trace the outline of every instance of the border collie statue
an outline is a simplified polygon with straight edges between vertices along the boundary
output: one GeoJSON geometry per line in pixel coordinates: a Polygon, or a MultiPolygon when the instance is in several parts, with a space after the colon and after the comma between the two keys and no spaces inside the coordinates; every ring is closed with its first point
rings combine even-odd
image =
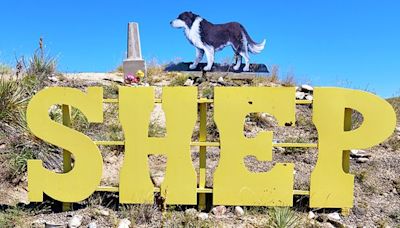
{"type": "Polygon", "coordinates": [[[171,21],[171,25],[175,28],[183,28],[186,36],[190,43],[196,47],[196,58],[193,63],[188,67],[195,70],[205,54],[207,59],[207,65],[202,69],[205,71],[210,71],[214,62],[214,53],[229,45],[233,48],[236,58],[236,62],[232,69],[238,71],[242,62],[243,57],[245,61],[245,65],[242,71],[249,71],[250,63],[249,52],[254,53],[259,53],[265,48],[265,39],[260,43],[254,42],[242,25],[236,22],[232,22],[224,24],[213,24],[198,15],[191,12],[184,12],[179,15],[177,19],[171,21]]]}

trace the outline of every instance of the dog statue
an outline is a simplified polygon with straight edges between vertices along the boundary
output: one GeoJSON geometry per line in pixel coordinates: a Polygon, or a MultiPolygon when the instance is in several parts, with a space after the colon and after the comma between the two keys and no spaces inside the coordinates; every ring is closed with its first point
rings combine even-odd
{"type": "Polygon", "coordinates": [[[205,71],[210,71],[214,62],[214,53],[229,45],[232,47],[237,57],[233,68],[235,71],[239,70],[243,57],[245,61],[245,65],[242,71],[249,71],[250,61],[249,52],[254,53],[259,53],[264,49],[266,41],[259,43],[254,42],[242,25],[236,22],[232,22],[224,24],[212,24],[205,19],[191,12],[184,12],[179,15],[177,19],[171,21],[171,25],[175,28],[184,28],[184,32],[187,38],[196,49],[196,58],[193,63],[188,67],[191,69],[196,69],[198,64],[202,59],[205,52],[208,64],[202,69],[205,71]]]}

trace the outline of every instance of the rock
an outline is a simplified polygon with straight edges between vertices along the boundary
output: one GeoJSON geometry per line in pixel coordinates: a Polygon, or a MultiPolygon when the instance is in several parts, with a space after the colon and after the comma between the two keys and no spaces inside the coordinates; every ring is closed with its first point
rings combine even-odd
{"type": "Polygon", "coordinates": [[[363,150],[351,150],[350,152],[350,156],[354,158],[368,158],[372,156],[365,151],[363,150]]]}
{"type": "Polygon", "coordinates": [[[335,212],[333,213],[331,213],[327,215],[328,220],[331,221],[341,221],[341,217],[340,217],[339,213],[335,212]]]}
{"type": "Polygon", "coordinates": [[[303,92],[296,92],[295,94],[295,98],[299,100],[303,100],[305,98],[306,94],[303,92]]]}
{"type": "Polygon", "coordinates": [[[240,217],[244,215],[245,212],[244,211],[242,207],[238,206],[236,206],[235,209],[235,215],[240,217]]]}
{"type": "Polygon", "coordinates": [[[0,149],[5,149],[6,148],[6,144],[4,143],[0,143],[0,149]]]}
{"type": "Polygon", "coordinates": [[[396,189],[395,187],[392,191],[394,194],[398,194],[397,190],[396,189]]]}
{"type": "Polygon", "coordinates": [[[192,79],[187,79],[184,84],[184,86],[192,86],[194,82],[192,79]]]}
{"type": "Polygon", "coordinates": [[[328,222],[323,223],[321,224],[321,228],[335,228],[335,226],[328,222]]]}
{"type": "Polygon", "coordinates": [[[190,208],[185,210],[185,215],[194,216],[199,212],[194,208],[190,208]]]}
{"type": "Polygon", "coordinates": [[[89,222],[88,228],[97,228],[97,226],[96,222],[91,222],[90,224],[89,222]]]}
{"type": "Polygon", "coordinates": [[[356,161],[358,163],[365,163],[369,161],[369,159],[365,157],[360,157],[362,158],[357,158],[356,161]]]}
{"type": "Polygon", "coordinates": [[[118,225],[118,228],[129,228],[131,224],[131,222],[127,219],[121,219],[118,225]]]}
{"type": "Polygon", "coordinates": [[[307,95],[306,94],[305,99],[311,101],[313,100],[313,96],[311,95],[307,95]]]}
{"type": "Polygon", "coordinates": [[[74,215],[68,223],[68,227],[71,228],[76,228],[80,226],[81,226],[82,222],[83,216],[79,215],[74,215]]]}
{"type": "Polygon", "coordinates": [[[151,174],[151,179],[153,183],[156,187],[160,187],[164,180],[164,173],[160,171],[157,172],[152,175],[151,174]]]}
{"type": "Polygon", "coordinates": [[[222,205],[220,206],[215,207],[210,211],[216,216],[223,216],[226,212],[226,207],[222,205]]]}
{"type": "Polygon", "coordinates": [[[309,85],[305,84],[304,83],[301,87],[302,91],[307,92],[313,92],[313,87],[309,85]]]}
{"type": "Polygon", "coordinates": [[[207,220],[209,216],[208,215],[207,213],[202,212],[198,214],[198,218],[201,220],[207,220]]]}
{"type": "Polygon", "coordinates": [[[274,152],[278,153],[282,153],[285,152],[285,149],[282,147],[273,147],[274,152]]]}
{"type": "Polygon", "coordinates": [[[100,210],[98,211],[100,215],[101,214],[103,216],[109,216],[110,214],[111,213],[107,210],[100,210]]]}
{"type": "Polygon", "coordinates": [[[315,212],[314,214],[311,210],[310,212],[309,210],[308,219],[310,219],[310,220],[315,218],[316,217],[315,212]]]}
{"type": "Polygon", "coordinates": [[[396,127],[396,131],[399,132],[400,132],[400,127],[396,127]]]}
{"type": "Polygon", "coordinates": [[[65,226],[65,224],[56,223],[50,222],[45,222],[45,228],[64,228],[65,226]]]}
{"type": "Polygon", "coordinates": [[[49,77],[49,80],[52,82],[57,82],[60,80],[56,77],[52,76],[53,77],[49,77]]]}
{"type": "Polygon", "coordinates": [[[217,81],[220,83],[223,83],[224,81],[223,77],[219,77],[217,81]]]}

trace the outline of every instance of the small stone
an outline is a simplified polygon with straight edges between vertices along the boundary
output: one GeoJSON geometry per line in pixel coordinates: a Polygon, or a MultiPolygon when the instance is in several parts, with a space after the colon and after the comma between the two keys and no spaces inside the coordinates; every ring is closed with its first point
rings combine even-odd
{"type": "Polygon", "coordinates": [[[107,210],[99,210],[99,214],[100,214],[104,216],[109,216],[110,214],[111,213],[107,210]]]}
{"type": "Polygon", "coordinates": [[[397,190],[396,189],[395,187],[392,191],[394,194],[398,194],[397,190]]]}
{"type": "Polygon", "coordinates": [[[299,100],[303,100],[305,98],[306,94],[303,92],[296,92],[295,94],[295,98],[299,100]]]}
{"type": "Polygon", "coordinates": [[[151,174],[151,179],[153,183],[156,187],[160,187],[164,180],[164,173],[160,171],[157,172],[152,175],[151,174]]]}
{"type": "Polygon", "coordinates": [[[396,131],[399,132],[400,132],[400,127],[396,127],[396,131]]]}
{"type": "Polygon", "coordinates": [[[321,224],[321,228],[335,228],[335,226],[328,222],[323,223],[321,224]]]}
{"type": "Polygon", "coordinates": [[[1,143],[0,145],[0,149],[5,149],[6,145],[5,143],[1,143]]]}
{"type": "Polygon", "coordinates": [[[369,159],[365,157],[360,157],[362,158],[357,158],[356,162],[359,163],[365,163],[369,161],[369,159]]]}
{"type": "Polygon", "coordinates": [[[58,82],[59,80],[59,79],[53,76],[48,78],[50,79],[49,80],[52,82],[58,82]]]}
{"type": "Polygon", "coordinates": [[[311,101],[313,100],[313,96],[311,95],[307,95],[306,94],[305,99],[311,101]]]}
{"type": "Polygon", "coordinates": [[[285,149],[282,147],[273,147],[274,152],[278,153],[282,153],[285,152],[285,149]]]}
{"type": "Polygon", "coordinates": [[[226,207],[222,205],[215,207],[210,211],[216,216],[223,216],[226,212],[226,207]]]}
{"type": "Polygon", "coordinates": [[[97,226],[96,222],[91,222],[90,224],[89,222],[88,228],[97,228],[97,226]]]}
{"type": "Polygon", "coordinates": [[[220,83],[223,83],[224,81],[223,77],[219,77],[217,81],[220,83]]]}
{"type": "Polygon", "coordinates": [[[244,215],[245,212],[244,211],[242,207],[238,206],[236,206],[235,209],[235,215],[240,217],[244,215]]]}
{"type": "Polygon", "coordinates": [[[351,150],[350,152],[350,156],[356,158],[362,158],[366,157],[367,158],[372,156],[365,151],[363,150],[351,150]]]}
{"type": "Polygon", "coordinates": [[[309,85],[305,84],[301,86],[302,91],[308,92],[312,92],[313,91],[313,87],[309,85]]]}
{"type": "Polygon", "coordinates": [[[193,216],[197,214],[199,212],[194,208],[190,208],[185,210],[185,215],[193,216]]]}
{"type": "Polygon", "coordinates": [[[316,217],[315,212],[314,214],[311,210],[310,212],[309,210],[308,219],[310,219],[310,220],[315,218],[316,217]]]}
{"type": "Polygon", "coordinates": [[[198,218],[201,220],[207,220],[209,216],[208,215],[207,213],[202,212],[198,214],[198,218]]]}
{"type": "Polygon", "coordinates": [[[56,223],[50,222],[45,222],[45,228],[64,228],[65,226],[65,224],[56,223]]]}
{"type": "Polygon", "coordinates": [[[82,222],[83,216],[79,215],[74,215],[68,223],[68,227],[71,228],[76,228],[80,226],[81,226],[82,222]]]}
{"type": "Polygon", "coordinates": [[[129,228],[131,224],[131,222],[127,219],[121,219],[118,225],[118,228],[129,228]]]}
{"type": "Polygon", "coordinates": [[[332,220],[335,221],[341,221],[341,217],[340,217],[339,213],[335,212],[333,213],[331,213],[327,215],[327,218],[332,221],[332,220]]]}
{"type": "Polygon", "coordinates": [[[187,79],[184,84],[184,86],[192,86],[194,82],[193,80],[189,79],[187,79]]]}

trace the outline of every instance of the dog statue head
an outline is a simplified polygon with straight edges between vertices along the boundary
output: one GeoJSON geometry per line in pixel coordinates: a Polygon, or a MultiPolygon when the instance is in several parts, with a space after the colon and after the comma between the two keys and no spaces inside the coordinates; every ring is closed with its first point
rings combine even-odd
{"type": "Polygon", "coordinates": [[[199,16],[191,12],[183,12],[174,20],[169,23],[175,28],[190,28],[195,20],[195,19],[199,16]]]}

